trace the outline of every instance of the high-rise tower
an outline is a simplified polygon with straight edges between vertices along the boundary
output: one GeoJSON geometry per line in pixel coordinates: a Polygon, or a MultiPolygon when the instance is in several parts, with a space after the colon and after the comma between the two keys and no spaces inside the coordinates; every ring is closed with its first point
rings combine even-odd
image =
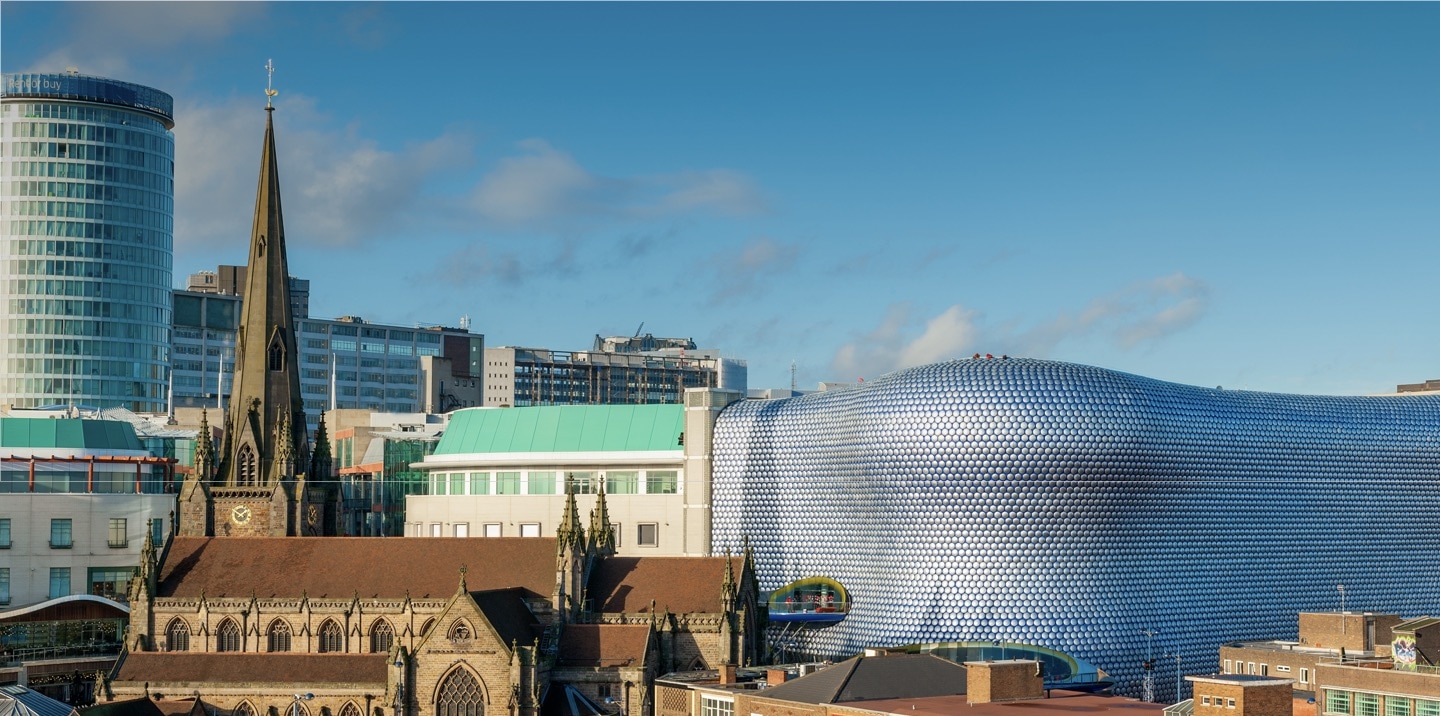
{"type": "Polygon", "coordinates": [[[249,250],[245,293],[236,343],[232,387],[224,424],[224,437],[217,456],[205,455],[217,465],[213,476],[200,471],[182,488],[182,533],[200,535],[316,535],[333,531],[334,511],[328,485],[306,485],[311,459],[299,379],[298,350],[290,299],[285,237],[273,122],[273,107],[267,103],[266,127],[249,250]]]}
{"type": "Polygon", "coordinates": [[[0,151],[6,172],[0,188],[4,242],[0,242],[0,401],[26,408],[57,404],[123,407],[142,412],[163,412],[166,406],[171,341],[174,177],[173,100],[169,94],[136,84],[72,73],[5,73],[0,91],[0,151]]]}

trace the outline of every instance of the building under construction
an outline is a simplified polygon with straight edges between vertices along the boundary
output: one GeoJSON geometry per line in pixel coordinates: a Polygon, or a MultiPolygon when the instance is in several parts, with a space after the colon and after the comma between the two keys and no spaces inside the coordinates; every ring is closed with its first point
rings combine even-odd
{"type": "Polygon", "coordinates": [[[721,357],[718,350],[696,348],[693,340],[657,338],[648,335],[631,338],[596,338],[596,350],[574,351],[511,347],[485,349],[484,384],[484,405],[492,407],[591,404],[660,404],[681,402],[686,388],[720,388],[746,392],[747,366],[743,360],[721,357]],[[654,350],[635,350],[642,345],[654,350]]]}

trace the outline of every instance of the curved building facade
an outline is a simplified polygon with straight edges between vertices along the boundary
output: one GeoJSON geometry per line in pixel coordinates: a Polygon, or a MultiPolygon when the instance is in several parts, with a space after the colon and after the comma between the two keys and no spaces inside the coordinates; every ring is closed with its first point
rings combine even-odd
{"type": "Polygon", "coordinates": [[[1178,673],[1213,673],[1222,641],[1293,635],[1298,611],[1336,610],[1342,583],[1349,608],[1415,614],[1440,613],[1440,395],[1324,397],[1203,389],[1080,365],[1034,360],[966,360],[904,370],[855,388],[775,401],[738,403],[720,414],[715,431],[713,491],[715,549],[739,549],[747,536],[755,549],[763,589],[815,574],[833,577],[850,589],[851,611],[844,623],[806,635],[808,650],[823,654],[926,641],[1004,641],[1037,644],[1088,659],[1117,678],[1122,690],[1138,693],[1149,630],[1153,631],[1157,695],[1176,694],[1178,673]]]}
{"type": "Polygon", "coordinates": [[[170,340],[174,178],[173,101],[167,93],[130,83],[75,74],[5,74],[0,99],[0,147],[6,173],[0,180],[4,240],[0,244],[0,365],[0,398],[22,408],[68,403],[156,412],[166,408],[170,340]]]}

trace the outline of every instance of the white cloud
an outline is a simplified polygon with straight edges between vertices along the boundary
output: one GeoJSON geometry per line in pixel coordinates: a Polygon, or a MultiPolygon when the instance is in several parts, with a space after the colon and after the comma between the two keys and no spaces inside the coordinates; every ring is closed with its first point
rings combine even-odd
{"type": "Polygon", "coordinates": [[[61,16],[65,31],[57,34],[64,42],[24,71],[57,72],[73,66],[85,74],[146,82],[147,78],[138,76],[133,63],[134,58],[185,46],[204,47],[264,18],[267,7],[261,2],[78,2],[65,4],[61,16]]]}
{"type": "Polygon", "coordinates": [[[876,375],[919,365],[963,357],[974,352],[1003,352],[1032,357],[1047,357],[1061,342],[1096,335],[1107,338],[1126,350],[1161,339],[1194,324],[1203,316],[1208,304],[1208,289],[1203,282],[1180,273],[1141,282],[1093,300],[1077,313],[1062,313],[1028,330],[1015,330],[1013,326],[987,326],[981,313],[956,303],[928,320],[920,328],[909,303],[892,304],[877,327],[837,350],[831,364],[832,373],[847,379],[876,375]]]}
{"type": "MultiPolygon", "coordinates": [[[[287,234],[290,243],[355,244],[395,231],[421,210],[423,184],[430,174],[467,161],[471,155],[470,141],[462,135],[446,134],[396,152],[382,148],[373,140],[358,136],[357,130],[334,127],[305,96],[289,95],[276,103],[276,139],[287,234]]],[[[177,108],[176,145],[176,246],[197,246],[248,240],[254,204],[264,123],[263,104],[249,98],[218,105],[190,104],[177,108]]]]}
{"type": "Polygon", "coordinates": [[[702,211],[731,215],[744,215],[764,212],[766,205],[755,186],[740,173],[724,169],[630,177],[608,177],[589,171],[572,156],[540,139],[527,139],[516,145],[523,153],[502,159],[475,187],[471,195],[471,207],[484,218],[508,227],[551,229],[600,221],[648,219],[702,211]]]}
{"type": "Polygon", "coordinates": [[[779,242],[764,236],[751,239],[736,251],[725,251],[712,255],[708,263],[716,269],[714,273],[715,288],[712,294],[712,301],[717,303],[747,295],[756,295],[763,291],[762,279],[779,273],[792,267],[800,254],[800,248],[796,245],[779,242]]]}

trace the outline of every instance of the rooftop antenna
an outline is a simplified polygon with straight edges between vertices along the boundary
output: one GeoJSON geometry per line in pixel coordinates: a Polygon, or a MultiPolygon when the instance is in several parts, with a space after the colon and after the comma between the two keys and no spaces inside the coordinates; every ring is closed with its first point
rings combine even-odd
{"type": "Polygon", "coordinates": [[[272,85],[274,68],[272,59],[267,59],[267,63],[265,67],[267,74],[267,86],[265,93],[267,96],[267,110],[273,110],[272,100],[278,94],[278,90],[273,89],[272,85]]]}
{"type": "Polygon", "coordinates": [[[797,391],[797,361],[792,360],[790,368],[790,379],[791,384],[790,387],[792,394],[797,391]]]}
{"type": "Polygon", "coordinates": [[[459,326],[463,331],[469,332],[471,327],[471,319],[469,314],[463,314],[460,318],[459,326]]]}
{"type": "Polygon", "coordinates": [[[1142,684],[1142,702],[1153,703],[1155,699],[1153,644],[1153,637],[1160,632],[1153,629],[1145,629],[1140,632],[1147,637],[1147,646],[1146,659],[1143,665],[1144,673],[1142,684]]]}

